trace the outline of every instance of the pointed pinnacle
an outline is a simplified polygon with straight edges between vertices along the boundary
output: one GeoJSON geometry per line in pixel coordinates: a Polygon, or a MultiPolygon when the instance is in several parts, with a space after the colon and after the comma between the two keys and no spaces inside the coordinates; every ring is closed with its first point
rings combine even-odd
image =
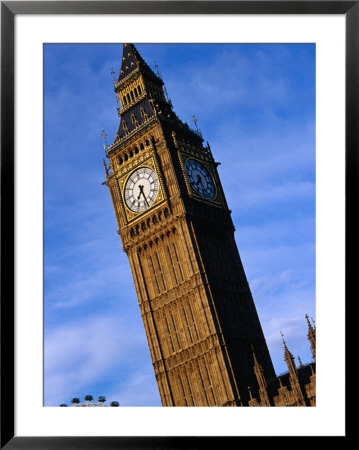
{"type": "Polygon", "coordinates": [[[250,345],[254,361],[254,366],[259,365],[258,361],[256,357],[255,350],[254,352],[254,347],[251,343],[250,345]]]}
{"type": "Polygon", "coordinates": [[[249,396],[250,394],[250,400],[252,400],[253,399],[250,387],[248,385],[249,396]]]}
{"type": "Polygon", "coordinates": [[[315,374],[313,368],[312,364],[310,364],[311,372],[312,376],[313,375],[315,374]]]}
{"type": "Polygon", "coordinates": [[[310,322],[308,314],[305,314],[306,322],[307,320],[308,327],[312,327],[311,323],[310,322]]]}
{"type": "Polygon", "coordinates": [[[105,159],[103,159],[103,163],[105,170],[107,176],[109,174],[105,159]]]}

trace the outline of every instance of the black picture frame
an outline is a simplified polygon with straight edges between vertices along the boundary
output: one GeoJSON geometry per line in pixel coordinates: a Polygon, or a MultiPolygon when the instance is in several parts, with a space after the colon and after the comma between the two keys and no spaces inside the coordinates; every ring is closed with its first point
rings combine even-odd
{"type": "MultiPolygon", "coordinates": [[[[358,202],[359,97],[359,1],[187,1],[148,1],[1,1],[1,221],[1,435],[0,448],[13,449],[125,449],[138,448],[143,449],[208,448],[213,445],[232,445],[236,437],[110,437],[35,437],[15,436],[14,383],[14,278],[14,136],[14,19],[17,14],[199,14],[333,14],[345,15],[346,25],[346,223],[346,300],[353,290],[356,271],[353,252],[357,243],[358,221],[354,215],[358,202]]],[[[346,438],[349,431],[347,426],[346,438]]]]}

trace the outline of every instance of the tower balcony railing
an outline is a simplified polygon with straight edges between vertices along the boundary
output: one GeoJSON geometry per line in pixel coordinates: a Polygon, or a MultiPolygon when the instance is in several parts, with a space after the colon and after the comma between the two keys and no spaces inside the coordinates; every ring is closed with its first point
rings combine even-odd
{"type": "Polygon", "coordinates": [[[156,116],[152,116],[147,119],[145,119],[143,123],[136,127],[125,135],[126,136],[120,137],[113,143],[105,148],[106,152],[106,156],[109,156],[110,153],[120,145],[127,141],[137,133],[147,126],[152,122],[154,122],[156,116]]]}

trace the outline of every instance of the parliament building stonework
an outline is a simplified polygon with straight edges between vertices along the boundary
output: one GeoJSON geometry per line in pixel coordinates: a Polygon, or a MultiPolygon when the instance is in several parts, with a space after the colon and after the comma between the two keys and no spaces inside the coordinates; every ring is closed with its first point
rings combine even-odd
{"type": "Polygon", "coordinates": [[[313,358],[313,363],[297,365],[283,337],[284,358],[289,371],[281,376],[276,376],[234,237],[234,227],[218,173],[217,166],[209,144],[205,145],[200,130],[193,130],[178,118],[166,93],[162,79],[145,62],[133,44],[124,44],[120,73],[114,88],[119,101],[120,124],[114,142],[106,148],[108,162],[104,162],[106,174],[106,181],[112,200],[120,236],[130,264],[160,395],[163,406],[315,406],[315,324],[306,316],[308,327],[308,338],[313,358]]]}

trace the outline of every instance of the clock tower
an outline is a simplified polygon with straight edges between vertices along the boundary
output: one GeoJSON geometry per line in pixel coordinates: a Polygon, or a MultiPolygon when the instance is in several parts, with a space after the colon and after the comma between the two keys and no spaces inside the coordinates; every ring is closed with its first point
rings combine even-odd
{"type": "Polygon", "coordinates": [[[177,117],[167,96],[162,79],[147,65],[133,44],[124,44],[120,73],[115,88],[121,106],[119,110],[120,124],[113,144],[106,148],[109,165],[105,164],[107,185],[110,191],[123,247],[129,259],[157,382],[163,406],[247,406],[249,399],[248,386],[256,385],[253,354],[262,368],[266,380],[275,379],[275,374],[250,290],[234,238],[234,227],[217,170],[217,165],[208,144],[204,145],[200,132],[191,129],[177,117]]]}

